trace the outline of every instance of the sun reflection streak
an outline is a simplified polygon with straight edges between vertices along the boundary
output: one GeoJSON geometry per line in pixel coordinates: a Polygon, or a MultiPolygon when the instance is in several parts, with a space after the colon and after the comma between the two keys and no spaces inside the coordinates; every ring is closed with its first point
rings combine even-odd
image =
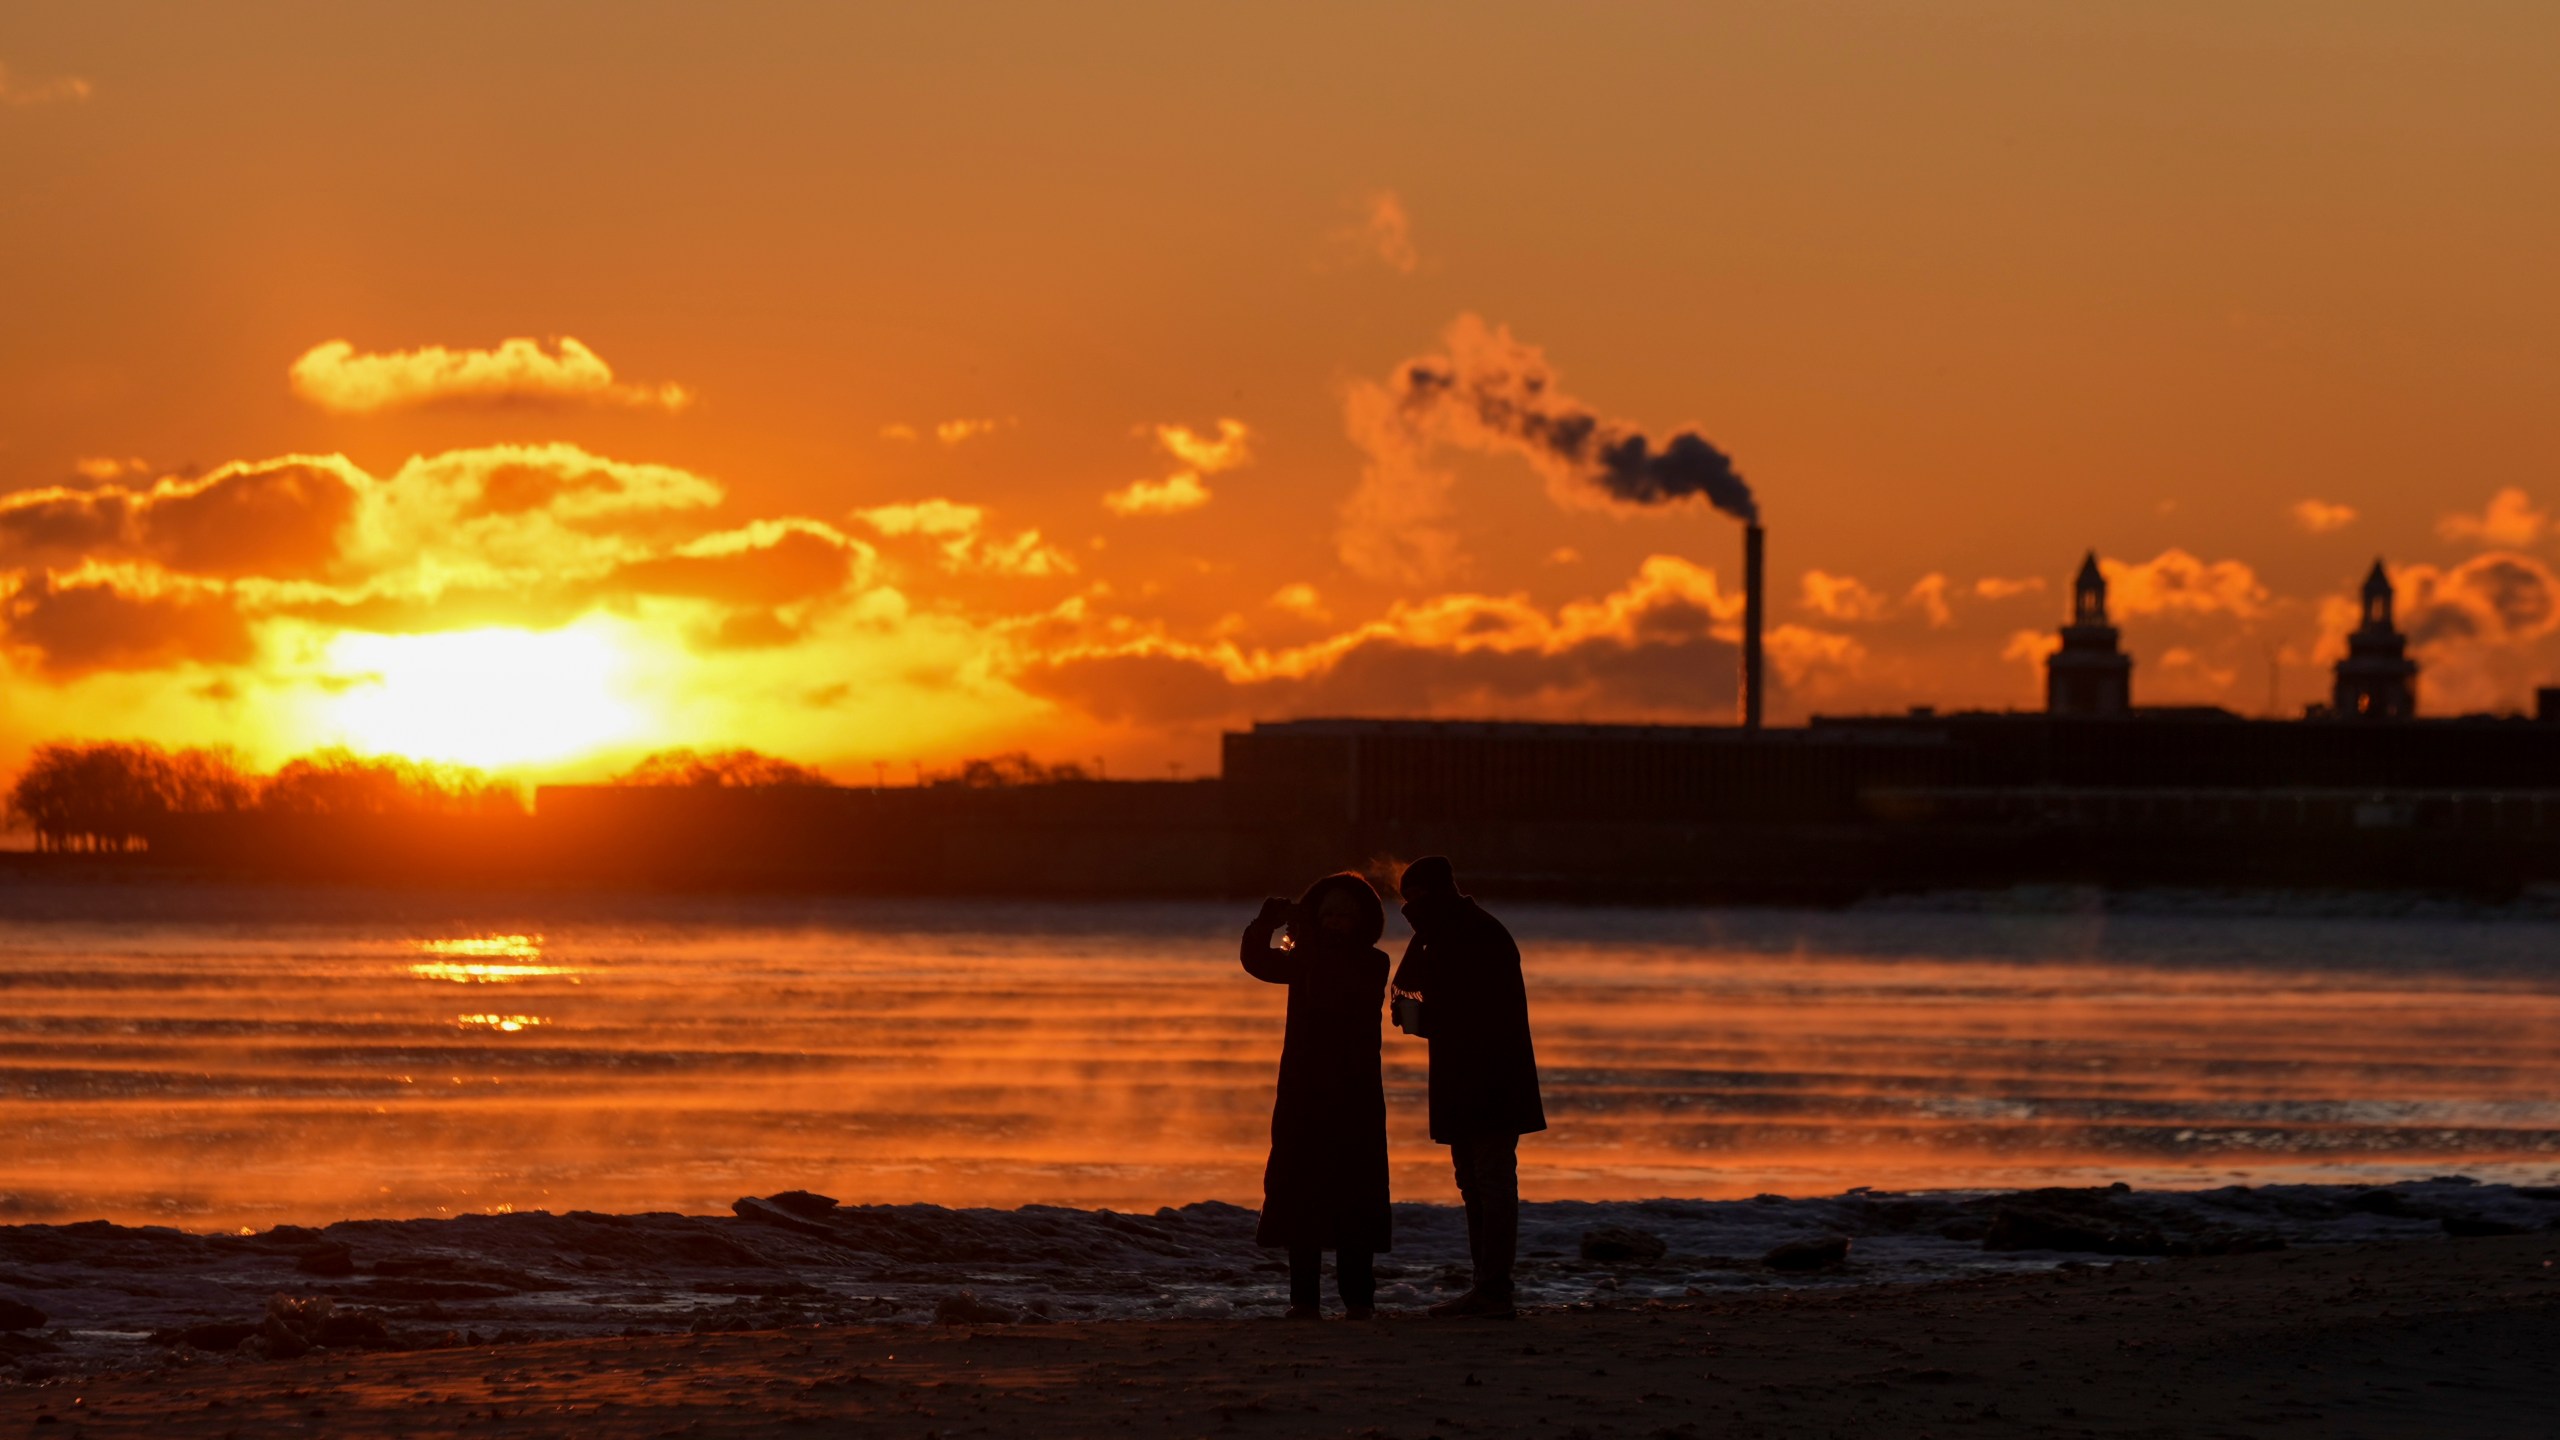
{"type": "Polygon", "coordinates": [[[425,962],[411,965],[410,972],[415,978],[465,984],[486,983],[509,983],[539,977],[566,976],[574,979],[579,973],[575,967],[535,965],[437,962],[425,962]]]}
{"type": "Polygon", "coordinates": [[[540,960],[544,936],[517,934],[492,935],[474,937],[422,941],[417,944],[421,952],[431,955],[540,960]]]}
{"type": "MultiPolygon", "coordinates": [[[[542,935],[494,934],[485,936],[419,941],[416,947],[420,953],[444,958],[414,963],[408,968],[414,978],[464,984],[512,983],[540,977],[567,977],[575,984],[583,972],[579,967],[543,963],[542,935]]],[[[463,1017],[467,1019],[491,1019],[497,1017],[463,1017]]]]}

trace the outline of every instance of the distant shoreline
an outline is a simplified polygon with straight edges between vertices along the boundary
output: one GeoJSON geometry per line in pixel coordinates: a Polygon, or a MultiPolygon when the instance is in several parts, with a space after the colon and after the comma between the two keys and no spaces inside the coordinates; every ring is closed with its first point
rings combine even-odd
{"type": "MultiPolygon", "coordinates": [[[[1479,887],[1487,901],[1606,910],[1756,909],[2037,915],[2090,913],[2385,918],[2416,917],[2560,922],[2560,884],[2539,884],[2496,893],[2445,887],[2190,886],[2025,880],[2007,884],[1956,885],[1815,899],[1796,896],[1680,897],[1573,896],[1544,890],[1508,894],[1496,885],[1479,887]]],[[[1065,893],[1044,889],[849,889],[777,879],[766,884],[696,883],[565,875],[465,878],[445,874],[311,875],[160,862],[148,853],[117,855],[61,854],[0,847],[0,907],[10,893],[105,891],[152,885],[247,893],[391,893],[519,900],[536,897],[801,900],[841,899],[1051,902],[1077,906],[1166,902],[1225,903],[1259,898],[1212,889],[1169,893],[1065,893]]]]}

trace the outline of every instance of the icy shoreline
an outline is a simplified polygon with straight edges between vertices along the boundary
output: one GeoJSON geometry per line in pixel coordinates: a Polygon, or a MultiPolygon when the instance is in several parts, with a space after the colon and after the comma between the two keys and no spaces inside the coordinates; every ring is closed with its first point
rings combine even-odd
{"type": "MultiPolygon", "coordinates": [[[[1110,1318],[1245,1318],[1276,1314],[1285,1300],[1282,1257],[1253,1245],[1254,1212],[1210,1201],[1144,1215],[1038,1207],[1010,1211],[838,1205],[793,1192],[739,1202],[731,1216],[522,1213],[278,1228],[243,1236],[94,1223],[0,1227],[0,1380],[157,1363],[235,1362],[310,1348],[426,1348],[562,1337],[860,1323],[1017,1323],[1110,1318]]],[[[2184,1192],[2085,1189],[1705,1201],[1553,1202],[1526,1206],[1522,1231],[1521,1299],[1538,1307],[1669,1302],[1748,1287],[1904,1283],[2088,1261],[2560,1229],[2560,1188],[2502,1186],[2441,1177],[2386,1185],[2281,1185],[2184,1192]]],[[[1418,1309],[1464,1281],[1464,1222],[1454,1207],[1397,1205],[1395,1251],[1379,1262],[1383,1307],[1418,1309]]]]}

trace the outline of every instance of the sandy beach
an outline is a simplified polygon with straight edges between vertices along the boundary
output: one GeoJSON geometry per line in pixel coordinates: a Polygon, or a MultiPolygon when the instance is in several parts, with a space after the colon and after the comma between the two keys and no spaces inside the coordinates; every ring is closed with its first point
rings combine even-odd
{"type": "Polygon", "coordinates": [[[1801,1435],[1940,1432],[1962,1424],[2036,1435],[2526,1435],[2548,1433],[2560,1353],[2560,1191],[2440,1177],[2381,1186],[2278,1186],[2179,1193],[2092,1189],[1530,1206],[1518,1321],[1431,1321],[1423,1308],[1464,1281],[1460,1227],[1444,1207],[1402,1206],[1379,1322],[1284,1323],[1277,1263],[1251,1243],[1251,1212],[1209,1203],[1154,1213],[842,1205],[802,1192],[741,1199],[730,1216],[509,1214],[218,1234],[94,1223],[0,1227],[0,1381],[0,1434],[105,1435],[770,1434],[852,1421],[877,1434],[1801,1435]]]}
{"type": "Polygon", "coordinates": [[[2560,1234],[2378,1242],[2235,1256],[2074,1264],[2044,1273],[1535,1311],[1508,1322],[1113,1321],[1032,1326],[851,1326],[206,1362],[0,1388],[0,1434],[53,1436],[494,1435],[625,1437],[810,1434],[851,1427],[880,1436],[1056,1435],[1641,1436],[1999,1435],[2066,1436],[2532,1436],[2552,1433],[2560,1376],[2560,1234]]]}

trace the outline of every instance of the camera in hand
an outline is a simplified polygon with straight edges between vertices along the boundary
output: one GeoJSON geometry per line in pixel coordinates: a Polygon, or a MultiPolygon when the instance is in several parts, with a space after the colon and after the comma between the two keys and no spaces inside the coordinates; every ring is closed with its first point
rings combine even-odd
{"type": "Polygon", "coordinates": [[[1279,931],[1274,940],[1274,947],[1285,952],[1296,949],[1302,935],[1311,934],[1314,927],[1311,913],[1305,907],[1283,897],[1270,897],[1264,901],[1259,918],[1261,922],[1275,926],[1279,931]]]}
{"type": "Polygon", "coordinates": [[[1392,998],[1390,1009],[1392,1019],[1399,1030],[1411,1035],[1420,1036],[1424,1034],[1423,1021],[1423,1001],[1417,996],[1398,994],[1392,998]]]}

